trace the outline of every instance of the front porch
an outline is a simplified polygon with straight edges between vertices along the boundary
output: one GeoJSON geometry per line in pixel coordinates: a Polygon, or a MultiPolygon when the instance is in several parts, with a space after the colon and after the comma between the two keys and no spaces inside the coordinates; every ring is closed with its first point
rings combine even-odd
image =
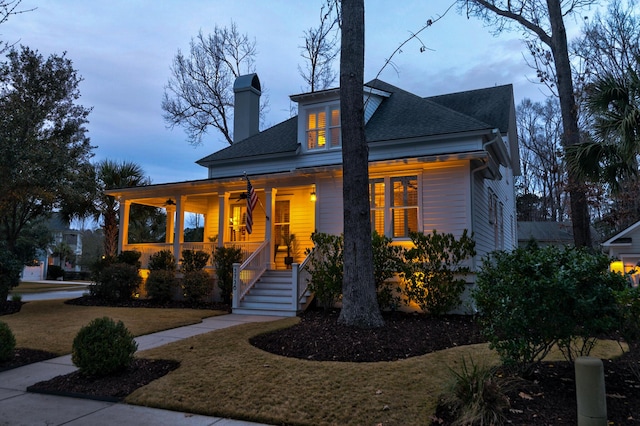
{"type": "Polygon", "coordinates": [[[119,251],[134,250],[141,253],[141,269],[148,269],[149,259],[155,253],[166,249],[173,254],[179,270],[183,250],[200,250],[212,255],[205,269],[215,278],[214,250],[220,247],[236,247],[242,250],[242,264],[236,265],[238,271],[234,276],[233,312],[250,312],[277,315],[295,315],[305,303],[306,279],[300,271],[306,251],[312,244],[310,236],[315,229],[315,184],[310,182],[293,186],[282,183],[278,187],[256,178],[251,180],[259,201],[253,211],[247,211],[246,179],[239,178],[228,182],[201,181],[114,190],[108,194],[118,198],[120,204],[119,251]],[[156,241],[140,241],[134,231],[136,224],[132,218],[140,210],[137,205],[155,209],[164,220],[164,233],[156,237],[156,241]],[[251,231],[246,227],[249,214],[253,223],[251,231]],[[192,241],[195,234],[200,241],[192,241]]]}

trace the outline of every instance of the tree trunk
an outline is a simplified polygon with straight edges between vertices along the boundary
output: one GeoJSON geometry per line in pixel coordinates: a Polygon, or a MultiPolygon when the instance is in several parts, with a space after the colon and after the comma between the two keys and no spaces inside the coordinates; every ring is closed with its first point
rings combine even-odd
{"type": "Polygon", "coordinates": [[[118,235],[119,231],[116,214],[110,211],[105,213],[104,218],[104,226],[103,230],[104,234],[104,254],[106,258],[111,258],[115,257],[117,253],[118,243],[118,235]]]}
{"type": "MultiPolygon", "coordinates": [[[[558,92],[563,126],[563,143],[566,153],[566,148],[580,143],[580,137],[578,125],[577,108],[575,101],[571,68],[568,51],[566,31],[563,20],[561,5],[559,0],[547,0],[548,12],[552,30],[551,47],[556,71],[558,92]]],[[[575,247],[591,247],[591,240],[590,223],[586,193],[586,188],[583,181],[577,177],[575,172],[568,168],[568,189],[570,196],[571,215],[575,247]]]]}
{"type": "Polygon", "coordinates": [[[342,0],[342,28],[340,70],[340,82],[343,176],[344,230],[343,306],[338,321],[343,324],[363,328],[372,328],[384,325],[377,301],[373,270],[368,179],[368,148],[365,140],[363,91],[364,75],[364,0],[342,0]]]}

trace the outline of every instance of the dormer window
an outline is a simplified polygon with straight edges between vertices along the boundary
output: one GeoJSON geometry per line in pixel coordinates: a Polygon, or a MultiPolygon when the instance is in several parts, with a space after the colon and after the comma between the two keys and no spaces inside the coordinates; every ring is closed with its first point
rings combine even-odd
{"type": "Polygon", "coordinates": [[[307,110],[306,130],[307,150],[311,151],[324,150],[341,146],[340,113],[339,106],[327,106],[319,108],[312,108],[307,110]]]}

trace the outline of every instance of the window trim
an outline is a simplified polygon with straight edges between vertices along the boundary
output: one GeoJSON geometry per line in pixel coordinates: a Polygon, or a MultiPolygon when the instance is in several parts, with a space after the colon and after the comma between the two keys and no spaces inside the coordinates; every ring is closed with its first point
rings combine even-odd
{"type": "Polygon", "coordinates": [[[337,125],[331,125],[332,116],[332,112],[337,110],[340,118],[340,104],[335,102],[305,106],[302,111],[302,116],[304,117],[303,124],[301,131],[302,142],[303,151],[308,153],[325,152],[342,149],[342,144],[341,123],[339,119],[337,125]],[[325,112],[325,124],[324,128],[325,136],[325,142],[323,146],[311,148],[309,146],[309,135],[312,130],[318,133],[323,129],[317,127],[313,129],[309,129],[309,118],[311,114],[318,114],[322,112],[325,112]],[[338,144],[334,144],[334,139],[332,134],[334,129],[338,129],[338,136],[339,140],[338,144]]]}
{"type": "MultiPolygon", "coordinates": [[[[423,219],[421,215],[423,199],[422,195],[422,171],[417,171],[413,170],[402,173],[398,173],[391,175],[384,175],[376,174],[370,175],[369,182],[369,192],[371,189],[371,184],[375,181],[384,182],[384,207],[375,210],[383,210],[384,235],[391,238],[395,241],[410,241],[410,235],[398,237],[393,236],[394,227],[393,226],[393,210],[401,210],[416,209],[417,223],[417,232],[423,232],[423,219]],[[392,182],[394,178],[408,178],[415,177],[417,185],[417,204],[414,206],[393,206],[393,191],[392,182]]],[[[372,203],[372,194],[370,193],[370,212],[374,209],[372,203]]],[[[375,228],[375,224],[372,219],[372,232],[375,228]]]]}

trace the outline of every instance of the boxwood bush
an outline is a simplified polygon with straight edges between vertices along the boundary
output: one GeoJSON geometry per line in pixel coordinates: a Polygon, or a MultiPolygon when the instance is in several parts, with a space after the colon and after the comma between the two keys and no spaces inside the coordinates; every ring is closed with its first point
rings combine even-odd
{"type": "Polygon", "coordinates": [[[132,363],[137,346],[133,336],[121,321],[116,322],[109,317],[95,318],[80,330],[74,339],[72,347],[72,361],[79,369],[81,373],[87,376],[106,376],[125,369],[132,363]]]}
{"type": "Polygon", "coordinates": [[[89,287],[90,295],[113,302],[130,300],[138,290],[143,280],[139,275],[137,267],[126,263],[117,263],[103,267],[94,277],[94,282],[89,287]]]}

